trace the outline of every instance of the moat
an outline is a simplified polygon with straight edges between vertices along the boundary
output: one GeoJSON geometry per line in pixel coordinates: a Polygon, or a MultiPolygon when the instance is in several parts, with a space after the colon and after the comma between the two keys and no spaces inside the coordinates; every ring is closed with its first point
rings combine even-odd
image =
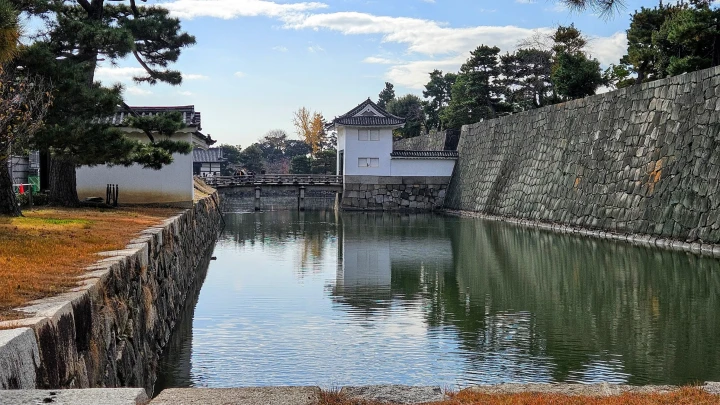
{"type": "Polygon", "coordinates": [[[166,352],[155,393],[167,387],[228,387],[286,385],[319,385],[325,387],[392,383],[414,385],[438,385],[450,388],[507,382],[599,382],[641,384],[683,384],[720,380],[720,260],[602,240],[582,238],[475,219],[426,214],[338,213],[332,211],[276,212],[229,214],[197,302],[193,298],[184,320],[178,327],[166,352]]]}

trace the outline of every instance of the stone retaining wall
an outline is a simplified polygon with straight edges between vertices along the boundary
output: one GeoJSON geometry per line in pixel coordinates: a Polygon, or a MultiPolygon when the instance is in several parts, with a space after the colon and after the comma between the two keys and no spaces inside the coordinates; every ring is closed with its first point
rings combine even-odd
{"type": "Polygon", "coordinates": [[[393,150],[431,151],[441,151],[445,149],[446,135],[446,131],[435,132],[434,130],[433,132],[415,137],[398,140],[393,143],[393,150]]]}
{"type": "Polygon", "coordinates": [[[463,127],[458,149],[460,155],[446,200],[446,208],[496,216],[551,223],[624,234],[639,234],[703,244],[720,243],[720,91],[720,66],[671,78],[463,127]]]}
{"type": "Polygon", "coordinates": [[[407,177],[359,176],[345,176],[345,180],[342,204],[342,209],[355,210],[422,210],[429,211],[442,208],[445,198],[450,177],[429,177],[425,176],[407,177]]]}
{"type": "Polygon", "coordinates": [[[0,387],[4,389],[116,387],[144,387],[150,395],[155,380],[158,359],[178,318],[187,294],[196,282],[195,269],[213,246],[219,230],[221,217],[217,193],[195,203],[194,207],[168,219],[160,226],[146,230],[124,250],[101,253],[105,258],[89,268],[80,285],[70,293],[34,302],[22,309],[30,318],[17,321],[0,322],[0,328],[16,327],[0,331],[0,387]]]}

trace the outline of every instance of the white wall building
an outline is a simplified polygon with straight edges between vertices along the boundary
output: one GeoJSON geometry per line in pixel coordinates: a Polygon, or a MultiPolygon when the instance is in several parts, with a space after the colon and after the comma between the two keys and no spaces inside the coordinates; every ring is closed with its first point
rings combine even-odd
{"type": "Polygon", "coordinates": [[[337,173],[343,176],[344,190],[342,204],[343,208],[388,210],[397,209],[433,209],[441,206],[444,200],[445,192],[453,172],[458,155],[456,151],[393,151],[393,130],[404,126],[405,119],[392,115],[368,99],[347,113],[334,119],[332,123],[338,135],[338,148],[337,173]]]}
{"type": "MultiPolygon", "coordinates": [[[[77,191],[81,200],[88,197],[105,197],[107,184],[117,184],[119,188],[119,203],[124,204],[158,204],[184,207],[192,205],[194,192],[193,167],[193,153],[185,154],[174,153],[173,162],[159,170],[147,169],[136,163],[128,167],[103,165],[80,167],[77,171],[77,191]]],[[[195,147],[206,149],[215,142],[201,132],[201,114],[195,110],[193,105],[172,107],[129,107],[134,113],[141,116],[154,115],[176,111],[182,114],[185,127],[169,137],[153,133],[155,140],[167,139],[189,142],[195,147]]],[[[141,130],[125,126],[126,119],[132,114],[121,108],[115,115],[106,119],[110,123],[120,128],[129,137],[149,143],[149,138],[141,130]]]]}

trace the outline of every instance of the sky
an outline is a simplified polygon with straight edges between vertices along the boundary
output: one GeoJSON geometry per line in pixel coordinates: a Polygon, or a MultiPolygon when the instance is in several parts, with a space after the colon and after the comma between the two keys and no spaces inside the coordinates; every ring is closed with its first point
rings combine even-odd
{"type": "Polygon", "coordinates": [[[96,78],[107,84],[119,82],[125,85],[125,101],[132,106],[194,105],[202,114],[203,131],[222,143],[247,147],[272,129],[284,129],[291,138],[297,138],[292,122],[293,112],[302,106],[321,113],[328,121],[348,111],[369,97],[376,101],[386,81],[394,83],[396,96],[412,93],[422,97],[423,86],[429,80],[428,73],[435,69],[456,72],[472,50],[482,44],[499,47],[503,53],[514,50],[518,42],[538,32],[550,32],[555,26],[573,24],[592,39],[588,51],[605,66],[617,62],[626,50],[625,30],[629,27],[631,13],[642,6],[655,7],[658,0],[626,0],[623,8],[609,18],[603,18],[590,11],[574,12],[551,0],[331,0],[300,2],[285,0],[150,0],[147,4],[162,5],[181,20],[183,30],[195,36],[198,44],[184,50],[174,68],[184,73],[181,86],[134,84],[131,77],[141,71],[135,60],[122,60],[115,66],[106,65],[97,69],[96,78]]]}

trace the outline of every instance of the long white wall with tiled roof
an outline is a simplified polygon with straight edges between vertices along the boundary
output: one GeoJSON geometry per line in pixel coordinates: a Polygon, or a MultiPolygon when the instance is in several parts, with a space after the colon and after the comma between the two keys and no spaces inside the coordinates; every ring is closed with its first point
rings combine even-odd
{"type": "MultiPolygon", "coordinates": [[[[193,199],[193,154],[173,154],[174,161],[160,170],[146,169],[136,164],[128,167],[116,166],[96,166],[92,167],[84,166],[77,169],[77,186],[78,194],[81,199],[89,197],[100,197],[105,198],[107,184],[117,184],[119,188],[119,203],[124,204],[166,204],[176,206],[191,206],[193,199]]],[[[173,134],[173,140],[192,142],[192,134],[173,134]]]]}

